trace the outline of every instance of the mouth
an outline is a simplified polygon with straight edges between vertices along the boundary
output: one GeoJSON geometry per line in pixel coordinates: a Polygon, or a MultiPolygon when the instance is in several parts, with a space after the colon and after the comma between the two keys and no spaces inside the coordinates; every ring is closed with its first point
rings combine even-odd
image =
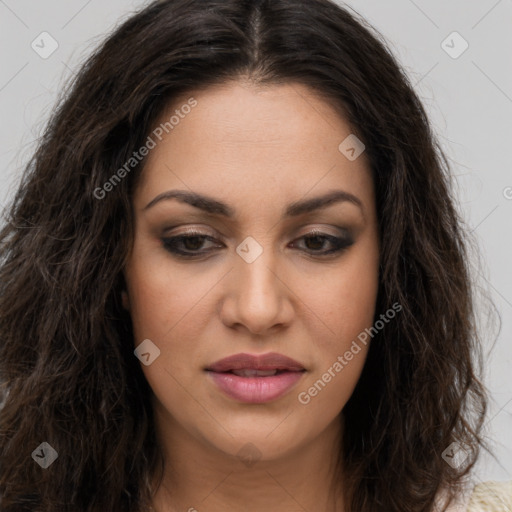
{"type": "Polygon", "coordinates": [[[306,370],[299,362],[280,354],[270,353],[262,355],[238,354],[218,361],[205,369],[213,384],[225,395],[232,399],[244,403],[264,403],[276,400],[287,393],[302,377],[306,370]]]}
{"type": "MultiPolygon", "coordinates": [[[[235,370],[231,370],[226,372],[217,372],[220,373],[230,373],[236,375],[240,377],[267,377],[281,374],[285,372],[292,371],[297,371],[299,370],[280,369],[262,370],[250,369],[246,368],[246,369],[235,370]]],[[[300,371],[305,371],[304,369],[300,371]]]]}

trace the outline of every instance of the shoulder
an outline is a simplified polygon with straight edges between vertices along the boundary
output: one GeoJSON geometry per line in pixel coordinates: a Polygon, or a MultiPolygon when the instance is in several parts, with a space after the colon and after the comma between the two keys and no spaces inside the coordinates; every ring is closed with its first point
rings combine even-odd
{"type": "MultiPolygon", "coordinates": [[[[457,496],[450,504],[445,512],[512,512],[512,480],[503,482],[491,481],[482,482],[472,488],[467,486],[465,491],[457,496]]],[[[444,511],[442,504],[447,492],[445,488],[439,495],[435,508],[435,512],[439,512],[444,511]]]]}
{"type": "Polygon", "coordinates": [[[468,505],[467,512],[505,512],[512,511],[512,480],[504,482],[500,482],[490,481],[481,483],[475,486],[468,505]]]}

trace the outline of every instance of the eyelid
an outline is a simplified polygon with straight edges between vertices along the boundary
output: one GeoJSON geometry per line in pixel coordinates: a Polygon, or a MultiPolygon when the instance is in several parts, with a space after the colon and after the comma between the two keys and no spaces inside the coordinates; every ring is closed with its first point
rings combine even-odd
{"type": "Polygon", "coordinates": [[[171,231],[180,227],[181,226],[174,226],[163,229],[163,233],[167,236],[175,236],[179,235],[192,233],[193,234],[198,234],[212,236],[218,236],[214,233],[208,233],[202,230],[208,228],[195,227],[185,226],[184,229],[186,230],[170,234],[171,231]]]}
{"type": "MultiPolygon", "coordinates": [[[[330,228],[334,230],[334,233],[330,232],[327,227],[317,227],[308,228],[303,232],[299,229],[294,231],[293,238],[301,237],[311,235],[315,235],[344,236],[350,236],[351,230],[338,226],[330,226],[330,228]]],[[[217,231],[213,232],[207,231],[207,228],[186,227],[184,231],[174,232],[170,233],[172,230],[179,227],[170,227],[163,230],[163,237],[168,238],[185,235],[206,236],[214,238],[228,238],[223,235],[218,233],[217,231]],[[202,230],[206,228],[206,231],[202,230]]]]}
{"type": "MultiPolygon", "coordinates": [[[[355,240],[349,230],[342,228],[338,228],[339,234],[335,236],[317,227],[309,230],[301,235],[296,235],[290,243],[292,248],[296,248],[298,243],[302,240],[318,237],[331,244],[335,248],[321,251],[314,250],[298,249],[307,256],[320,260],[340,256],[347,249],[354,244],[355,240]]],[[[217,237],[207,234],[196,228],[189,228],[184,232],[177,233],[161,238],[165,249],[175,257],[180,259],[197,260],[201,260],[215,252],[220,248],[218,243],[215,246],[208,249],[184,251],[177,249],[176,246],[180,241],[192,238],[198,238],[203,239],[203,244],[207,242],[214,243],[219,242],[225,247],[223,243],[219,241],[217,237]]]]}
{"type": "Polygon", "coordinates": [[[334,233],[330,232],[328,228],[324,228],[318,227],[309,228],[304,232],[299,231],[295,237],[313,236],[316,235],[321,236],[346,237],[350,235],[350,231],[345,228],[332,226],[330,227],[336,232],[334,233]]]}

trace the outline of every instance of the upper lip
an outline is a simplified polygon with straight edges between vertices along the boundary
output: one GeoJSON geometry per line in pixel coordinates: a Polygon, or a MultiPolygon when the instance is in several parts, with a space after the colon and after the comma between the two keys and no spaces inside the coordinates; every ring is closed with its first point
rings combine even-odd
{"type": "Polygon", "coordinates": [[[278,353],[268,353],[259,355],[255,355],[244,353],[240,353],[221,359],[204,369],[216,372],[225,372],[233,370],[251,369],[256,370],[277,370],[300,371],[305,369],[300,363],[288,357],[278,353]]]}

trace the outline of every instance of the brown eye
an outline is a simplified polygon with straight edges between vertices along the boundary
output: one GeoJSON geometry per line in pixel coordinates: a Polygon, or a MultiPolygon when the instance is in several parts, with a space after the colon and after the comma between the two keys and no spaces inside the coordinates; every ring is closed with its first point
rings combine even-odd
{"type": "MultiPolygon", "coordinates": [[[[161,239],[163,244],[167,251],[177,256],[191,258],[207,254],[212,252],[212,248],[204,248],[205,241],[218,242],[213,237],[200,233],[189,232],[185,235],[180,235],[161,239]]],[[[340,237],[318,232],[312,232],[297,240],[304,240],[304,247],[298,248],[312,255],[320,257],[334,254],[342,251],[354,243],[353,239],[348,236],[344,237],[340,237]]],[[[217,248],[222,248],[221,244],[217,243],[212,247],[217,248]]],[[[293,242],[292,246],[296,245],[293,242]]]]}
{"type": "MultiPolygon", "coordinates": [[[[189,233],[186,235],[182,235],[161,239],[166,250],[176,255],[190,257],[199,256],[211,252],[211,250],[201,250],[201,249],[206,241],[217,242],[213,237],[199,233],[189,233]]],[[[218,243],[216,247],[220,247],[218,243]]]]}
{"type": "Polygon", "coordinates": [[[305,251],[316,256],[322,256],[340,252],[352,245],[354,241],[350,236],[342,237],[338,237],[318,232],[312,232],[300,238],[299,240],[304,240],[305,251]],[[326,245],[332,247],[329,249],[325,249],[326,245]]]}

